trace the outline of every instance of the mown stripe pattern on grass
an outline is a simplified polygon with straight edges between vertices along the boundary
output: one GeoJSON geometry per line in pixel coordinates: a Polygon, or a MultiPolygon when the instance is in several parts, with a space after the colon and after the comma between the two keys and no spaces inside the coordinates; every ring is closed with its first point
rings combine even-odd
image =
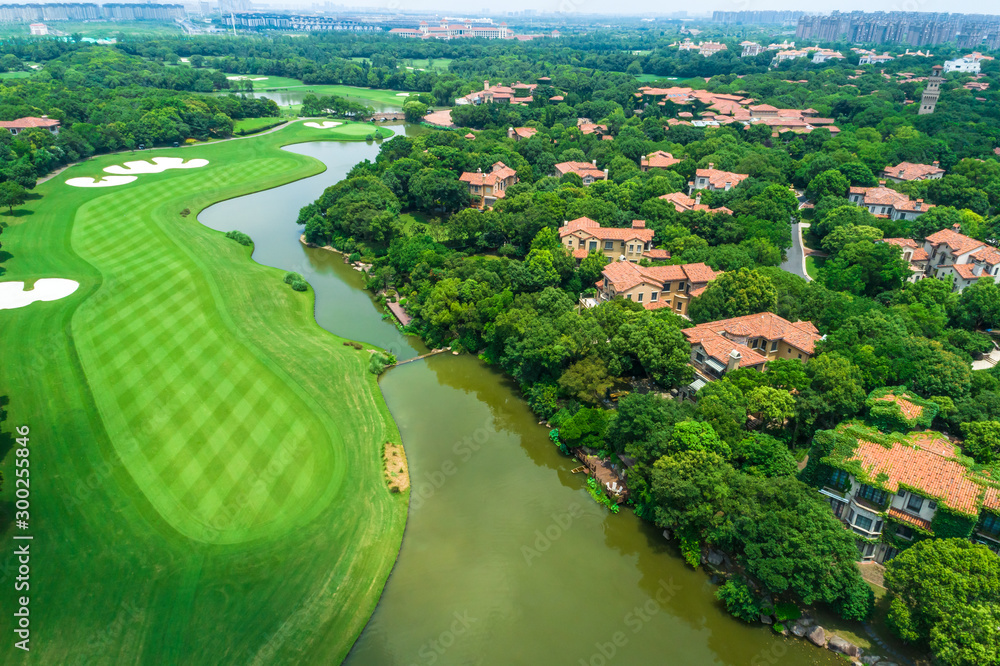
{"type": "Polygon", "coordinates": [[[147,175],[141,187],[127,187],[84,204],[73,234],[74,247],[83,258],[102,269],[106,279],[96,297],[82,305],[73,322],[83,358],[98,361],[84,366],[91,381],[102,387],[95,394],[117,450],[148,499],[174,528],[193,539],[227,544],[294,527],[305,508],[316,503],[331,490],[331,454],[303,444],[330,436],[307,396],[289,395],[285,378],[256,356],[255,350],[228,333],[224,306],[211,291],[198,287],[206,282],[197,265],[183,251],[184,238],[160,227],[154,219],[129,218],[126,211],[153,208],[192,181],[224,183],[239,171],[242,177],[265,177],[281,168],[281,160],[254,161],[156,180],[147,175]]]}

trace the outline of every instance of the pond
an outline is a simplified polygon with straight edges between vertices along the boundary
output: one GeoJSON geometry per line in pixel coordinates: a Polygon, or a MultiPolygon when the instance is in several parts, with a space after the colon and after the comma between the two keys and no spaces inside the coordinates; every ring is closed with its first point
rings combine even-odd
{"type": "MultiPolygon", "coordinates": [[[[584,476],[570,472],[577,464],[559,453],[509,380],[471,356],[444,354],[389,370],[381,381],[381,388],[401,432],[411,471],[412,492],[409,518],[399,558],[376,611],[346,661],[357,666],[408,666],[412,664],[579,664],[762,665],[780,663],[787,666],[838,663],[833,654],[730,618],[714,597],[715,588],[703,572],[690,569],[656,528],[625,509],[613,516],[587,496],[584,476]]],[[[239,228],[254,237],[256,261],[302,273],[316,290],[318,322],[329,331],[391,349],[402,360],[426,350],[417,339],[403,336],[382,316],[360,278],[336,253],[303,247],[295,221],[299,209],[345,175],[356,162],[377,155],[375,144],[322,142],[296,145],[287,149],[323,160],[328,170],[312,178],[212,206],[198,218],[209,226],[227,231],[237,219],[239,228]]]]}

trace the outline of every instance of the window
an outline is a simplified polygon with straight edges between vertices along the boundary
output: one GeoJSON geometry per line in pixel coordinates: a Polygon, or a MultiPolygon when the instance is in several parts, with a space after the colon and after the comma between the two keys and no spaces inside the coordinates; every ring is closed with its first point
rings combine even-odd
{"type": "Polygon", "coordinates": [[[653,302],[657,302],[659,293],[655,291],[652,291],[650,297],[650,301],[653,302]]]}
{"type": "Polygon", "coordinates": [[[572,247],[573,245],[573,240],[574,239],[571,238],[567,239],[567,245],[568,247],[572,247]]]}
{"type": "Polygon", "coordinates": [[[663,289],[664,293],[669,293],[671,290],[671,284],[670,282],[666,282],[663,289]]]}
{"type": "Polygon", "coordinates": [[[614,242],[612,241],[605,241],[605,250],[613,250],[614,248],[614,242]]]}
{"type": "Polygon", "coordinates": [[[801,359],[802,358],[802,354],[800,352],[798,355],[798,359],[801,359]]]}
{"type": "Polygon", "coordinates": [[[644,294],[641,292],[640,291],[637,295],[637,302],[641,303],[643,300],[644,294]]]}
{"type": "Polygon", "coordinates": [[[990,513],[985,513],[981,525],[981,531],[987,532],[993,534],[1000,534],[1000,517],[997,516],[990,513]]]}
{"type": "Polygon", "coordinates": [[[830,477],[830,485],[837,487],[844,487],[847,485],[850,475],[842,470],[834,469],[830,477]]]}
{"type": "Polygon", "coordinates": [[[772,342],[771,347],[771,352],[773,352],[777,351],[779,342],[776,340],[772,342]]]}
{"type": "Polygon", "coordinates": [[[596,250],[598,246],[598,245],[597,241],[590,241],[589,245],[589,249],[592,250],[596,250]]]}
{"type": "Polygon", "coordinates": [[[898,525],[896,528],[896,535],[904,539],[912,540],[913,536],[913,532],[912,528],[906,526],[898,525]]]}
{"type": "Polygon", "coordinates": [[[632,300],[632,296],[631,294],[627,294],[625,295],[627,300],[632,300]]]}
{"type": "Polygon", "coordinates": [[[696,352],[695,357],[696,362],[700,364],[704,364],[705,360],[705,355],[700,352],[696,352]]]}
{"type": "Polygon", "coordinates": [[[922,497],[915,495],[911,493],[909,499],[907,503],[907,509],[915,513],[919,513],[922,507],[924,501],[922,497]]]}
{"type": "Polygon", "coordinates": [[[676,304],[676,308],[678,311],[682,310],[683,306],[683,301],[678,301],[676,304]]]}
{"type": "Polygon", "coordinates": [[[866,499],[876,504],[881,505],[886,503],[887,495],[885,492],[870,486],[862,484],[856,492],[856,496],[866,499]]]}
{"type": "Polygon", "coordinates": [[[684,281],[680,281],[678,284],[678,291],[683,291],[685,288],[685,283],[684,281]]]}
{"type": "Polygon", "coordinates": [[[929,510],[936,510],[937,508],[937,503],[934,501],[929,501],[928,506],[929,510]]]}
{"type": "Polygon", "coordinates": [[[873,522],[872,519],[858,514],[855,518],[854,525],[865,531],[870,531],[873,522]]]}
{"type": "Polygon", "coordinates": [[[902,497],[904,497],[906,492],[904,489],[900,488],[897,493],[897,496],[902,497]]]}

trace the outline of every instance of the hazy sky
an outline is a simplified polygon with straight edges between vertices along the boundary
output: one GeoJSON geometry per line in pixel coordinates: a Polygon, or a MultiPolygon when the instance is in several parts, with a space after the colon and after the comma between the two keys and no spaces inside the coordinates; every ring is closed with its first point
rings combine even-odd
{"type": "MultiPolygon", "coordinates": [[[[362,0],[362,4],[405,12],[407,10],[458,13],[464,16],[497,16],[509,11],[533,9],[541,13],[558,12],[592,14],[638,14],[661,15],[684,10],[693,15],[709,14],[713,11],[800,10],[823,12],[835,10],[950,12],[999,14],[1000,8],[995,1],[979,0],[967,0],[956,2],[941,0],[847,0],[830,4],[822,3],[803,3],[797,0],[707,0],[703,2],[660,2],[656,0],[629,0],[622,2],[602,0],[506,0],[502,3],[487,3],[479,0],[362,0]]],[[[333,0],[337,4],[354,4],[349,1],[333,0]]],[[[309,4],[308,0],[302,0],[304,4],[309,4]]]]}

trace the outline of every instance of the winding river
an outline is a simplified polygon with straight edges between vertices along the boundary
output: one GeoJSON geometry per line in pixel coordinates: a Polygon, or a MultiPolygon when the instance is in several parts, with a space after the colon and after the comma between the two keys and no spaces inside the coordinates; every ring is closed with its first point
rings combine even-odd
{"type": "MultiPolygon", "coordinates": [[[[346,660],[351,665],[404,666],[427,664],[708,665],[837,664],[831,653],[731,619],[714,598],[715,587],[703,572],[691,570],[658,531],[626,510],[613,516],[586,495],[584,476],[570,473],[575,463],[559,454],[512,384],[471,356],[440,355],[389,370],[380,385],[402,435],[410,466],[413,488],[408,523],[399,558],[373,617],[346,660]]],[[[254,238],[256,261],[303,274],[316,290],[316,319],[325,328],[340,335],[381,345],[405,360],[426,350],[417,339],[404,337],[382,317],[357,274],[336,254],[302,246],[295,220],[299,209],[341,178],[358,161],[376,156],[378,146],[361,143],[317,142],[287,148],[323,161],[328,170],[312,178],[211,206],[200,215],[200,222],[223,231],[236,226],[254,238]]],[[[424,130],[407,126],[407,134],[424,130]]]]}

